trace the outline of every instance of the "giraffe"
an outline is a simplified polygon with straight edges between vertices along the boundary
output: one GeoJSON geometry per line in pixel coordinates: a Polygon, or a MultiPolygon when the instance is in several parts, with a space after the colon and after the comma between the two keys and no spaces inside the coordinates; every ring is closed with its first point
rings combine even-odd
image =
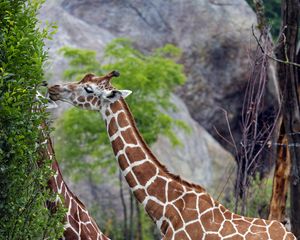
{"type": "Polygon", "coordinates": [[[100,77],[88,73],[80,82],[52,86],[48,88],[50,98],[54,101],[62,100],[84,109],[100,111],[105,122],[109,139],[120,168],[128,184],[137,200],[141,203],[148,214],[156,224],[162,235],[164,240],[197,240],[201,239],[206,240],[224,239],[237,240],[271,240],[285,240],[296,239],[294,235],[286,230],[280,222],[242,216],[231,212],[208,194],[203,187],[184,180],[168,171],[164,165],[159,162],[143,139],[136,126],[134,119],[128,106],[124,99],[132,92],[128,90],[117,90],[110,83],[112,77],[119,76],[118,72],[114,71],[104,76],[100,77]]]}
{"type": "Polygon", "coordinates": [[[109,238],[103,234],[97,225],[95,221],[89,214],[84,204],[78,199],[76,195],[72,193],[65,182],[63,178],[60,170],[59,165],[55,157],[54,151],[51,139],[44,131],[45,123],[41,125],[42,133],[46,139],[45,143],[46,147],[41,149],[41,153],[42,159],[49,159],[53,162],[51,164],[51,168],[55,174],[48,180],[48,187],[55,193],[60,194],[61,198],[58,195],[55,202],[47,202],[47,206],[50,210],[54,211],[58,204],[62,204],[61,197],[63,200],[64,207],[68,210],[64,219],[65,224],[64,227],[64,233],[62,239],[65,240],[109,240],[109,238]]]}

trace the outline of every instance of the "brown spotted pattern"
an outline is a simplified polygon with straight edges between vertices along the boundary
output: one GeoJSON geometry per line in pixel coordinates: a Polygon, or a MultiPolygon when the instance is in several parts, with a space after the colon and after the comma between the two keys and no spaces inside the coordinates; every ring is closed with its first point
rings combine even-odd
{"type": "MultiPolygon", "coordinates": [[[[88,108],[100,111],[106,124],[109,138],[115,155],[124,176],[137,200],[144,206],[145,210],[155,223],[162,234],[164,240],[180,240],[184,239],[191,240],[217,240],[221,239],[236,240],[289,240],[296,239],[294,235],[286,230],[282,224],[276,221],[269,221],[261,219],[244,217],[231,212],[212,198],[202,187],[183,180],[179,177],[169,173],[165,167],[158,161],[146,144],[137,129],[132,115],[125,101],[122,98],[112,103],[103,103],[96,104],[94,99],[87,101],[92,105],[88,108]]],[[[103,77],[97,77],[88,75],[80,82],[76,86],[72,94],[78,93],[85,86],[81,83],[92,85],[97,88],[99,95],[110,90],[115,89],[110,85],[111,73],[103,77]]],[[[53,100],[59,99],[59,90],[53,89],[51,94],[53,94],[53,100]]],[[[80,103],[76,104],[72,103],[75,105],[86,109],[86,107],[80,103]]],[[[64,96],[64,100],[72,102],[72,99],[68,99],[64,96]]],[[[76,99],[81,98],[80,94],[77,94],[76,99]]]]}
{"type": "Polygon", "coordinates": [[[110,240],[100,230],[94,220],[89,214],[83,203],[71,192],[66,184],[63,179],[58,163],[55,159],[54,152],[51,142],[50,138],[48,138],[47,152],[47,156],[53,161],[51,166],[55,173],[48,182],[49,187],[56,193],[58,193],[55,203],[52,204],[51,208],[53,209],[59,203],[63,203],[67,210],[65,218],[65,227],[64,235],[62,239],[69,240],[110,240]]]}
{"type": "Polygon", "coordinates": [[[219,239],[242,240],[270,239],[275,240],[281,240],[296,239],[293,235],[286,230],[282,224],[276,221],[270,221],[253,218],[248,218],[232,213],[216,201],[202,188],[189,183],[169,173],[157,160],[145,144],[136,127],[131,114],[124,100],[120,100],[102,111],[102,115],[106,122],[108,135],[111,141],[114,152],[119,163],[124,176],[138,201],[143,204],[145,209],[149,215],[157,225],[164,237],[163,239],[172,239],[177,240],[181,239],[194,240],[202,239],[207,240],[219,239]]]}

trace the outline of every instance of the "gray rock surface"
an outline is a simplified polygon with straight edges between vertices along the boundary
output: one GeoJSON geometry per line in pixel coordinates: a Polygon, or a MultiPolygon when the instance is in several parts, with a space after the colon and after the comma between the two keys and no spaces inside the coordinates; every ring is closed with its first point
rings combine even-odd
{"type": "Polygon", "coordinates": [[[136,46],[142,50],[147,51],[162,46],[167,43],[172,43],[180,47],[184,51],[181,61],[184,65],[189,80],[184,86],[178,89],[177,93],[184,99],[193,118],[203,126],[226,147],[231,150],[227,144],[220,138],[214,129],[215,126],[224,137],[229,139],[227,126],[222,109],[228,111],[228,116],[233,133],[239,137],[239,114],[241,113],[243,94],[248,76],[249,52],[252,48],[250,42],[252,38],[250,28],[256,22],[254,13],[244,0],[174,0],[170,1],[160,0],[120,0],[116,1],[98,0],[86,0],[82,1],[76,0],[64,0],[61,5],[65,11],[88,24],[90,28],[106,30],[117,37],[127,37],[133,40],[136,46]]]}
{"type": "Polygon", "coordinates": [[[173,129],[183,145],[177,146],[172,146],[172,144],[165,136],[160,136],[157,142],[153,145],[152,149],[161,162],[162,161],[172,173],[179,175],[185,179],[201,185],[210,193],[214,195],[217,195],[228,180],[231,182],[226,187],[232,186],[235,166],[235,162],[233,156],[224,149],[209,133],[194,120],[192,119],[186,106],[182,100],[173,94],[172,101],[179,111],[167,113],[175,119],[184,121],[190,128],[188,132],[178,127],[173,129]]]}

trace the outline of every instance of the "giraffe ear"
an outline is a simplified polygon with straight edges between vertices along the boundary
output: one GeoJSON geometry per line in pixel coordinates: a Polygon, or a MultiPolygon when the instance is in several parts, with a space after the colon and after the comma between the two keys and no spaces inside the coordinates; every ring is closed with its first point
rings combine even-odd
{"type": "Polygon", "coordinates": [[[130,90],[119,90],[121,93],[121,95],[124,99],[132,93],[132,91],[130,90]]]}
{"type": "Polygon", "coordinates": [[[118,100],[122,97],[125,98],[132,93],[131,92],[130,90],[109,90],[111,91],[106,91],[103,96],[105,97],[103,98],[110,102],[114,102],[118,100]]]}

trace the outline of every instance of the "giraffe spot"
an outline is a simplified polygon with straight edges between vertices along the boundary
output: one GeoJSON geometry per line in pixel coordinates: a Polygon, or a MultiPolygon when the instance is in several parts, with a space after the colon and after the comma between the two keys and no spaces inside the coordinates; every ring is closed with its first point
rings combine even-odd
{"type": "Polygon", "coordinates": [[[174,202],[175,207],[181,212],[183,211],[184,205],[184,201],[180,198],[174,202]]]}
{"type": "MultiPolygon", "coordinates": [[[[204,240],[220,240],[221,238],[217,235],[219,234],[210,233],[208,234],[206,234],[204,240]]],[[[231,240],[233,239],[231,238],[230,238],[231,240]]]]}
{"type": "Polygon", "coordinates": [[[236,229],[235,231],[233,224],[229,221],[225,221],[223,224],[222,228],[220,232],[221,235],[225,237],[225,236],[236,233],[236,229]]]}
{"type": "Polygon", "coordinates": [[[232,215],[234,215],[228,210],[223,213],[225,218],[226,219],[231,220],[232,219],[232,215]]]}
{"type": "Polygon", "coordinates": [[[184,224],[181,218],[181,216],[179,212],[173,205],[169,204],[168,204],[166,208],[166,217],[168,217],[170,219],[174,229],[177,230],[183,227],[183,223],[184,224]]]}
{"type": "Polygon", "coordinates": [[[173,232],[172,228],[170,228],[172,227],[168,228],[166,233],[164,237],[162,238],[165,239],[172,239],[174,233],[173,232]]]}
{"type": "Polygon", "coordinates": [[[126,130],[121,132],[122,136],[124,140],[127,144],[135,144],[136,146],[137,142],[137,141],[135,137],[131,128],[129,128],[126,130]]]}
{"type": "Polygon", "coordinates": [[[201,215],[200,219],[205,230],[208,231],[212,231],[219,232],[217,231],[221,228],[221,224],[214,221],[213,215],[213,211],[211,210],[209,211],[208,211],[202,215],[201,215]]]}
{"type": "Polygon", "coordinates": [[[129,123],[124,112],[121,112],[118,116],[118,122],[119,126],[123,128],[124,127],[128,126],[129,124],[129,123]]]}
{"type": "Polygon", "coordinates": [[[163,220],[162,224],[160,228],[160,229],[163,235],[164,234],[165,234],[169,226],[169,223],[165,220],[163,220]]]}
{"type": "Polygon", "coordinates": [[[91,96],[87,96],[87,101],[91,101],[93,98],[93,96],[89,95],[91,96]]]}
{"type": "Polygon", "coordinates": [[[122,170],[125,170],[129,165],[127,161],[127,160],[123,154],[119,155],[118,159],[119,165],[122,170]]]}
{"type": "Polygon", "coordinates": [[[150,199],[150,201],[149,199],[145,207],[145,209],[146,211],[153,220],[156,221],[162,217],[163,211],[163,206],[154,201],[150,199]]]}
{"type": "Polygon", "coordinates": [[[79,212],[78,210],[79,218],[82,222],[89,222],[90,221],[90,217],[88,216],[87,212],[83,211],[84,210],[80,207],[78,207],[79,212]]]}
{"type": "Polygon", "coordinates": [[[146,162],[138,166],[136,166],[132,168],[133,172],[135,175],[137,179],[142,186],[145,186],[148,181],[154,176],[156,175],[156,168],[152,163],[146,162]]]}
{"type": "Polygon", "coordinates": [[[92,239],[97,239],[97,233],[93,232],[95,231],[92,232],[91,233],[85,224],[81,224],[81,228],[80,239],[87,239],[85,240],[92,239]]]}
{"type": "Polygon", "coordinates": [[[74,200],[74,199],[71,198],[70,207],[69,205],[70,210],[70,214],[73,216],[76,221],[80,221],[79,220],[77,209],[77,205],[74,200]]]}
{"type": "Polygon", "coordinates": [[[221,223],[225,220],[223,215],[219,208],[215,208],[214,210],[213,208],[213,213],[214,221],[218,223],[221,223]]]}
{"type": "Polygon", "coordinates": [[[67,239],[72,239],[77,240],[79,239],[79,235],[78,237],[77,233],[74,232],[71,228],[67,228],[64,232],[64,236],[67,237],[69,238],[67,239]]]}
{"type": "Polygon", "coordinates": [[[109,123],[108,130],[109,136],[111,137],[116,133],[118,129],[115,118],[112,118],[109,123]]]}
{"type": "Polygon", "coordinates": [[[78,107],[83,108],[85,106],[82,104],[78,104],[78,107]]]}
{"type": "Polygon", "coordinates": [[[125,178],[127,182],[131,188],[135,187],[137,184],[137,183],[132,173],[130,171],[125,177],[125,178]]]}
{"type": "Polygon", "coordinates": [[[196,209],[192,209],[184,208],[185,209],[181,212],[182,216],[183,220],[184,218],[184,222],[188,222],[199,219],[199,217],[198,213],[196,209]]]}
{"type": "Polygon", "coordinates": [[[70,198],[68,192],[65,197],[64,205],[67,207],[69,206],[70,202],[70,198]]]}
{"type": "Polygon", "coordinates": [[[176,199],[183,195],[184,191],[182,186],[178,183],[175,181],[170,181],[172,182],[168,182],[168,201],[171,201],[176,199]]]}
{"type": "Polygon", "coordinates": [[[97,97],[93,97],[91,104],[94,105],[95,105],[98,100],[98,98],[97,97]]]}
{"type": "Polygon", "coordinates": [[[123,108],[120,102],[118,101],[115,102],[110,105],[111,112],[112,111],[114,113],[115,113],[123,109],[123,108]]]}
{"type": "Polygon", "coordinates": [[[86,102],[85,104],[84,102],[84,107],[88,109],[92,108],[91,107],[90,103],[86,102]]]}
{"type": "Polygon", "coordinates": [[[112,147],[115,155],[117,155],[118,152],[124,148],[124,144],[121,138],[119,137],[116,138],[116,139],[112,141],[112,147]]]}
{"type": "Polygon", "coordinates": [[[147,157],[146,156],[141,147],[127,147],[125,151],[125,153],[128,159],[131,163],[136,162],[142,160],[143,160],[147,157]]]}
{"type": "Polygon", "coordinates": [[[256,219],[253,221],[253,225],[254,224],[262,226],[266,226],[266,223],[261,219],[256,219]]]}
{"type": "Polygon", "coordinates": [[[189,239],[186,233],[182,230],[183,231],[180,231],[175,234],[175,238],[174,239],[186,240],[190,240],[189,239]]]}
{"type": "Polygon", "coordinates": [[[134,194],[134,195],[139,202],[142,203],[147,195],[144,189],[138,189],[133,192],[134,194]]]}
{"type": "Polygon", "coordinates": [[[241,234],[245,234],[248,231],[251,224],[249,222],[239,219],[234,219],[233,218],[232,223],[236,225],[237,228],[239,233],[241,234]]]}
{"type": "Polygon", "coordinates": [[[92,223],[88,223],[86,226],[89,231],[89,235],[87,235],[91,238],[89,239],[97,239],[97,234],[98,236],[97,232],[97,228],[95,228],[95,227],[92,223]]]}
{"type": "Polygon", "coordinates": [[[203,194],[205,195],[201,195],[199,198],[199,208],[200,212],[204,212],[206,209],[211,208],[214,206],[213,201],[209,195],[207,194],[203,194]]]}
{"type": "Polygon", "coordinates": [[[85,102],[85,97],[84,96],[80,96],[76,99],[80,102],[85,102]]]}
{"type": "Polygon", "coordinates": [[[187,232],[190,237],[190,239],[202,239],[203,235],[203,232],[201,226],[199,222],[194,222],[196,223],[188,224],[185,228],[187,232]]]}
{"type": "Polygon", "coordinates": [[[77,221],[71,216],[73,215],[69,215],[68,217],[68,221],[72,227],[76,232],[79,232],[79,225],[77,221]]]}
{"type": "Polygon", "coordinates": [[[281,223],[277,222],[278,221],[274,221],[270,224],[272,225],[269,227],[270,238],[273,239],[283,239],[283,237],[285,233],[286,232],[281,223]]]}
{"type": "Polygon", "coordinates": [[[194,193],[186,193],[182,198],[185,203],[185,208],[196,209],[197,197],[194,193]]]}
{"type": "Polygon", "coordinates": [[[100,106],[101,104],[101,100],[99,98],[96,104],[96,106],[100,106]]]}
{"type": "Polygon", "coordinates": [[[164,179],[157,177],[154,181],[147,189],[148,194],[155,197],[162,202],[166,202],[166,185],[166,181],[164,179]]]}

